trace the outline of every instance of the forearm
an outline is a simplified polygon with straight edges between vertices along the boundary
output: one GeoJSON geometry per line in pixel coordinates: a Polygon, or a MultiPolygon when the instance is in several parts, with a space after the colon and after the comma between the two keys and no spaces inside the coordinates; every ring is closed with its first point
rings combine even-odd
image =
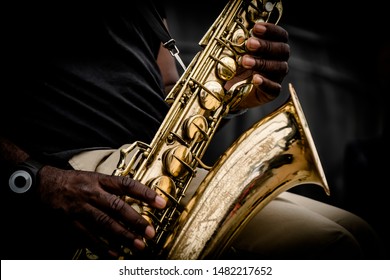
{"type": "Polygon", "coordinates": [[[29,156],[28,154],[15,144],[6,138],[1,136],[0,137],[0,162],[3,162],[4,164],[11,165],[15,165],[26,160],[29,156]]]}

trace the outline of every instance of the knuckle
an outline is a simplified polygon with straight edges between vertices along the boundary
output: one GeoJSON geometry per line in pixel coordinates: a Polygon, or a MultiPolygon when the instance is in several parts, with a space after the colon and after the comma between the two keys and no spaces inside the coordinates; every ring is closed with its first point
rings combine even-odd
{"type": "Polygon", "coordinates": [[[136,227],[137,228],[141,231],[142,231],[147,227],[148,223],[142,216],[140,216],[134,220],[134,224],[136,227]]]}
{"type": "Polygon", "coordinates": [[[155,192],[150,188],[144,185],[129,177],[125,176],[122,179],[122,183],[127,189],[130,193],[136,194],[141,198],[145,198],[149,200],[151,200],[154,198],[155,194],[155,192]]]}
{"type": "Polygon", "coordinates": [[[268,41],[263,41],[262,45],[266,53],[272,53],[272,43],[268,41]]]}
{"type": "Polygon", "coordinates": [[[110,199],[109,200],[109,204],[111,208],[117,211],[118,211],[122,210],[125,204],[125,202],[119,197],[115,195],[111,195],[110,199]]]}
{"type": "Polygon", "coordinates": [[[96,222],[101,225],[105,227],[108,227],[112,225],[113,221],[114,220],[107,215],[102,213],[102,214],[96,216],[96,222]]]}
{"type": "Polygon", "coordinates": [[[258,71],[262,72],[266,70],[267,68],[267,61],[263,59],[258,58],[257,60],[256,58],[256,67],[258,71]]]}
{"type": "Polygon", "coordinates": [[[129,177],[127,176],[121,176],[121,181],[122,185],[123,185],[131,189],[133,189],[135,186],[135,181],[129,177]]]}

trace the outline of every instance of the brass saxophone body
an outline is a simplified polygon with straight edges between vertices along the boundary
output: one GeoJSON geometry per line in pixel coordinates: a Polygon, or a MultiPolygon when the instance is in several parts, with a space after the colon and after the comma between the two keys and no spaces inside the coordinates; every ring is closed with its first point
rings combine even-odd
{"type": "Polygon", "coordinates": [[[240,101],[252,89],[251,78],[239,83],[226,90],[225,86],[236,74],[239,59],[244,50],[245,41],[249,38],[251,29],[256,21],[269,21],[277,23],[282,15],[282,4],[280,0],[230,0],[199,43],[202,49],[194,58],[165,100],[170,104],[170,110],[150,145],[138,141],[121,152],[121,157],[114,175],[121,176],[130,176],[157,191],[167,200],[167,208],[158,211],[124,196],[156,229],[156,237],[152,240],[146,240],[147,248],[141,255],[128,249],[124,258],[199,259],[218,258],[231,244],[234,239],[249,220],[269,202],[279,194],[298,184],[310,183],[321,185],[328,194],[329,189],[307,124],[293,87],[290,85],[290,98],[278,109],[258,122],[241,136],[219,159],[212,167],[207,167],[201,160],[221,121],[240,101]],[[192,180],[196,176],[198,167],[209,169],[208,174],[185,207],[181,203],[192,180]]]}

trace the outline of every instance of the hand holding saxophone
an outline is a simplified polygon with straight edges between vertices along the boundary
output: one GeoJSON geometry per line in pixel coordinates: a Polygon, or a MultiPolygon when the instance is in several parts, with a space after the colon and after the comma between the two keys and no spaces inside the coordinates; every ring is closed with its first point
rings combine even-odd
{"type": "Polygon", "coordinates": [[[231,82],[235,83],[239,80],[247,79],[251,79],[251,83],[254,85],[252,91],[242,100],[237,109],[243,109],[258,106],[273,100],[278,96],[281,90],[281,84],[288,71],[288,61],[290,54],[290,48],[288,44],[288,34],[286,30],[279,26],[271,23],[259,22],[254,25],[250,36],[245,43],[245,52],[240,59],[240,67],[236,76],[231,82]]]}
{"type": "Polygon", "coordinates": [[[153,190],[127,176],[112,176],[91,172],[71,170],[64,170],[49,166],[44,166],[40,172],[40,181],[38,186],[38,192],[41,200],[52,208],[58,210],[71,218],[76,227],[86,235],[90,247],[103,254],[118,257],[120,246],[124,244],[130,248],[141,250],[145,247],[143,238],[153,238],[155,234],[154,228],[137,211],[119,197],[126,195],[139,200],[153,207],[160,208],[165,207],[166,202],[153,190]]]}

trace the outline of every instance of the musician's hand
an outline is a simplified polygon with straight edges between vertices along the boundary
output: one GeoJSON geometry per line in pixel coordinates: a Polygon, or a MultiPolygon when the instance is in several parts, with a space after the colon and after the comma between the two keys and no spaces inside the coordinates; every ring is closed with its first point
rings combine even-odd
{"type": "Polygon", "coordinates": [[[257,106],[273,100],[280,94],[281,88],[281,84],[288,72],[288,61],[290,54],[290,48],[288,44],[288,32],[280,26],[269,23],[256,23],[252,31],[252,37],[248,38],[245,45],[247,52],[240,58],[240,66],[237,76],[228,84],[234,83],[240,80],[250,79],[254,86],[252,91],[248,95],[240,104],[238,109],[248,108],[257,106]]]}
{"type": "Polygon", "coordinates": [[[41,169],[39,176],[40,181],[38,187],[38,192],[40,197],[43,202],[52,208],[59,210],[73,220],[76,226],[80,229],[87,235],[89,239],[94,241],[93,245],[113,257],[117,257],[120,245],[125,245],[130,248],[143,249],[145,245],[141,238],[152,238],[155,234],[154,228],[132,207],[119,196],[126,195],[144,202],[152,207],[161,208],[165,207],[166,203],[164,199],[158,195],[150,188],[126,176],[112,176],[91,172],[68,170],[64,170],[49,166],[46,166],[41,169]],[[101,241],[101,237],[105,238],[106,242],[101,241]]]}

